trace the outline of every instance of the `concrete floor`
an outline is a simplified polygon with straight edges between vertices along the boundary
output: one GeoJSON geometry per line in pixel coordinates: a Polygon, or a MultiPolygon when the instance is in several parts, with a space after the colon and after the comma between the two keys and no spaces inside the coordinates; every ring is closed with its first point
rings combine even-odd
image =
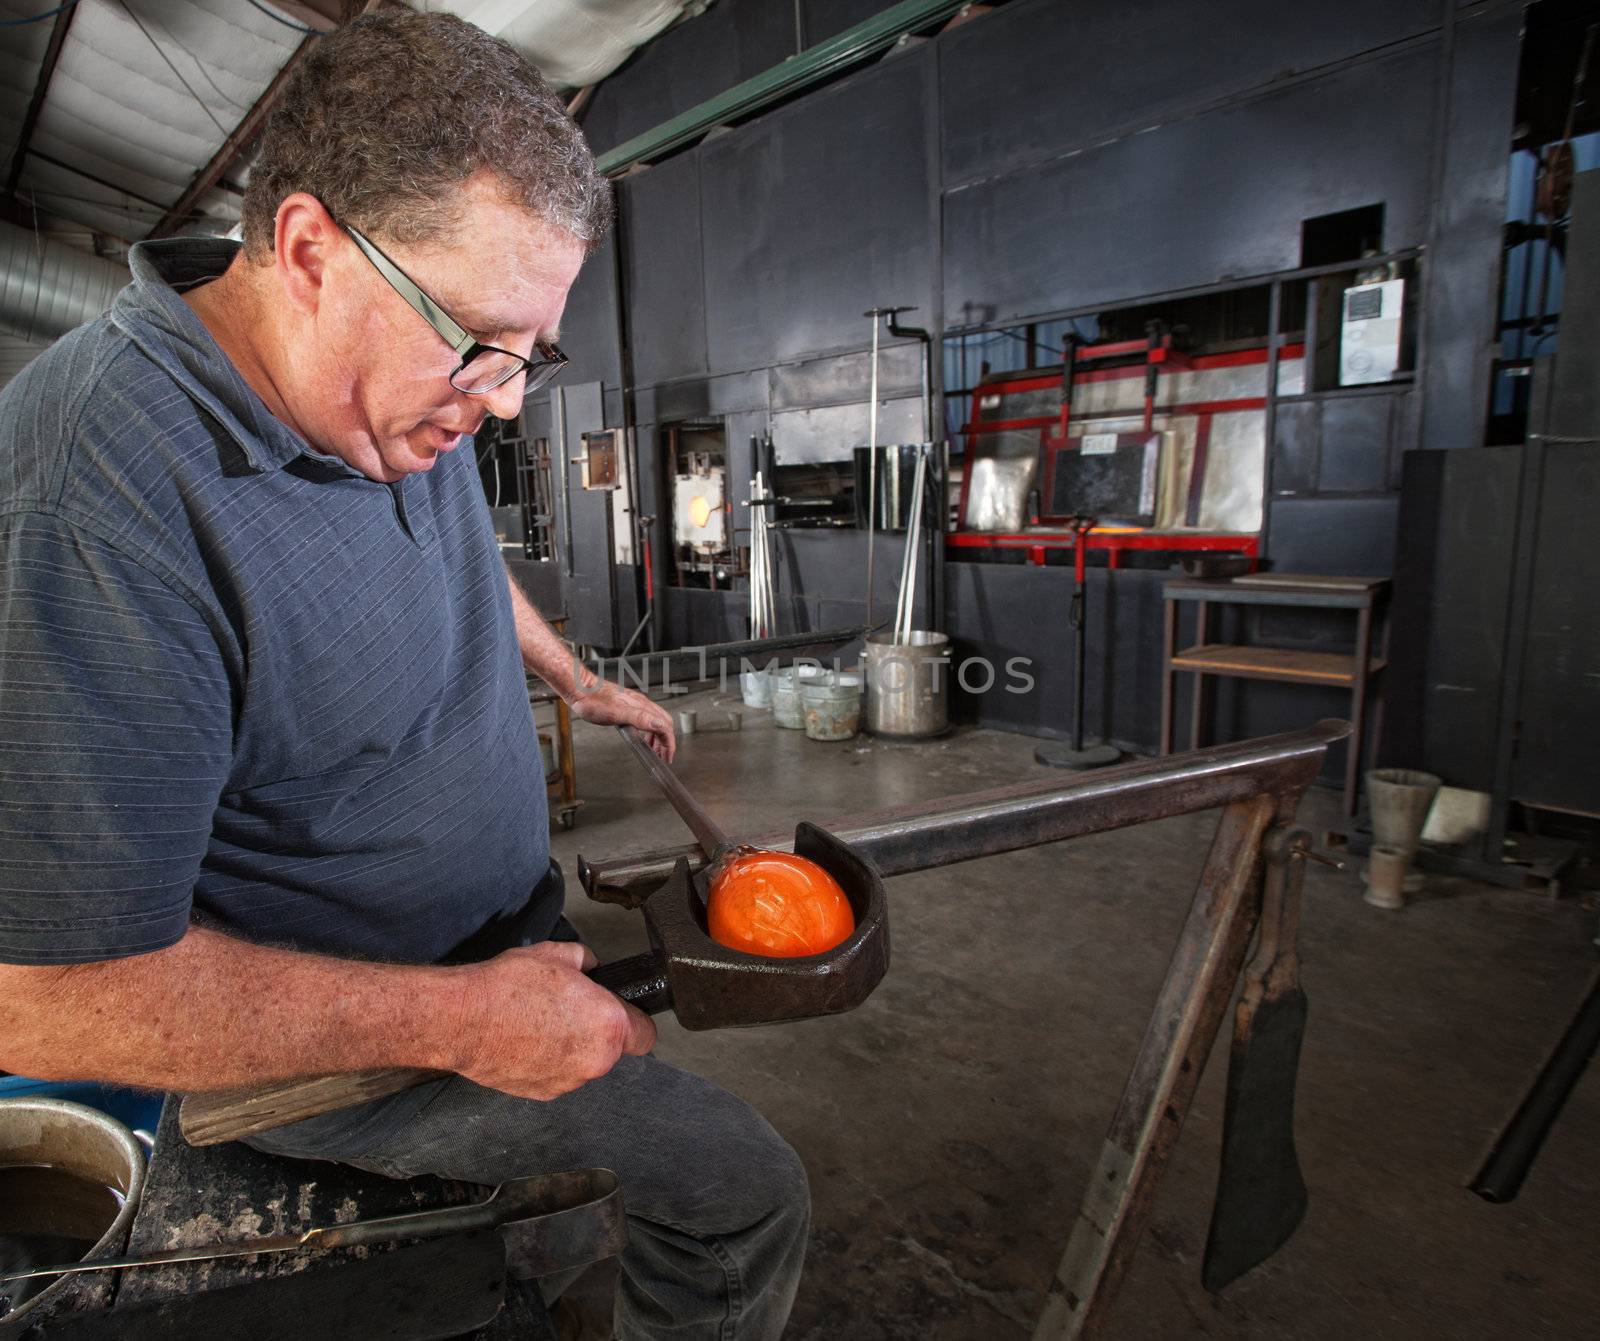
{"type": "MultiPolygon", "coordinates": [[[[1040,1309],[1192,891],[1215,818],[1195,816],[890,880],[893,968],[867,1005],[848,1016],[757,1030],[690,1033],[663,1016],[658,1055],[713,1078],[758,1106],[805,1158],[815,1199],[810,1257],[788,1336],[832,1341],[1026,1337],[1040,1309]]],[[[1600,1066],[1581,1083],[1517,1201],[1493,1207],[1463,1189],[1489,1139],[1576,1005],[1596,960],[1593,898],[1557,901],[1444,879],[1401,913],[1383,913],[1361,902],[1356,875],[1311,867],[1301,943],[1311,1013],[1299,1086],[1298,1144],[1312,1203],[1306,1221],[1282,1252],[1217,1298],[1202,1290],[1198,1273],[1217,1169],[1226,1049],[1207,1070],[1107,1333],[1118,1338],[1201,1336],[1264,1338],[1600,1336],[1600,1066]]],[[[1033,777],[1031,739],[967,730],[935,743],[820,743],[768,727],[685,739],[677,771],[734,836],[1033,777]]],[[[583,808],[574,832],[552,831],[555,853],[572,874],[578,854],[606,856],[687,841],[685,831],[611,731],[578,726],[577,757],[583,808]]],[[[605,960],[644,948],[639,915],[587,902],[574,883],[568,913],[605,960]]],[[[1317,831],[1335,820],[1336,797],[1319,791],[1308,797],[1302,817],[1317,831]]]]}

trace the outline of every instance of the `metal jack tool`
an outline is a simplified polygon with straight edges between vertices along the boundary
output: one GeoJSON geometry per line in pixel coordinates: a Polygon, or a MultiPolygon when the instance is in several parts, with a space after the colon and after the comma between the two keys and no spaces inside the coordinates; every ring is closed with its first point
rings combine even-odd
{"type": "MultiPolygon", "coordinates": [[[[1154,759],[1142,759],[1065,780],[1043,779],[837,820],[836,834],[888,875],[924,870],[1173,816],[1223,808],[1198,886],[1037,1328],[1034,1341],[1062,1341],[1101,1331],[1133,1254],[1240,974],[1262,910],[1264,868],[1271,896],[1259,948],[1235,1030],[1237,1065],[1225,1148],[1244,1139],[1253,1095],[1278,1105],[1267,1176],[1241,1187],[1238,1180],[1257,1175],[1238,1159],[1225,1157],[1213,1226],[1210,1278],[1263,1261],[1292,1229],[1304,1207],[1289,1127],[1299,1035],[1293,899],[1303,858],[1314,856],[1290,827],[1302,796],[1321,771],[1329,745],[1351,734],[1348,722],[1329,720],[1309,729],[1154,759]],[[1250,1208],[1251,1195],[1283,1199],[1279,1208],[1250,1208]],[[1241,1224],[1238,1207],[1252,1211],[1241,1224]]],[[[701,860],[679,849],[580,864],[581,878],[591,897],[630,905],[673,866],[701,860]]]]}
{"type": "MultiPolygon", "coordinates": [[[[887,913],[882,877],[872,862],[824,830],[802,822],[794,832],[793,850],[817,863],[837,881],[851,903],[856,930],[840,944],[820,955],[780,959],[747,954],[713,942],[706,929],[705,901],[709,870],[691,871],[688,861],[679,861],[643,908],[652,950],[590,969],[590,978],[650,1015],[672,1010],[686,1029],[711,1029],[793,1021],[846,1011],[863,1002],[887,971],[889,952],[887,913]]],[[[197,1146],[231,1140],[414,1087],[450,1074],[432,1070],[396,1068],[307,1078],[242,1090],[191,1094],[181,1102],[181,1127],[186,1140],[197,1146]]],[[[709,860],[735,848],[666,766],[626,728],[618,729],[696,836],[709,860]]]]}
{"type": "MultiPolygon", "coordinates": [[[[705,904],[709,884],[723,858],[745,849],[731,840],[668,767],[627,728],[617,730],[695,837],[708,865],[693,872],[687,860],[678,860],[666,884],[643,905],[652,952],[635,958],[641,969],[653,963],[662,978],[662,1005],[670,1004],[685,1028],[698,1029],[791,1021],[847,1011],[864,1001],[887,971],[889,955],[887,913],[882,877],[872,862],[826,831],[804,822],[796,828],[792,850],[818,864],[838,881],[851,904],[857,925],[853,933],[836,947],[820,955],[783,959],[747,954],[718,944],[706,933],[705,904]]],[[[618,961],[622,973],[631,961],[618,961]]]]}

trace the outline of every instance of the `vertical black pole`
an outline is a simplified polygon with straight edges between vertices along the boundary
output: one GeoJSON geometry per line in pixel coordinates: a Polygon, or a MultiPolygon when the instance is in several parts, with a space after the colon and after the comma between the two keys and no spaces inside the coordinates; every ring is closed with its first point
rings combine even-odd
{"type": "Polygon", "coordinates": [[[1071,742],[1073,751],[1081,752],[1084,748],[1083,723],[1085,699],[1085,670],[1086,666],[1085,627],[1086,541],[1088,526],[1083,524],[1087,519],[1079,519],[1075,526],[1074,567],[1074,589],[1069,612],[1069,620],[1073,633],[1074,695],[1071,742]]]}

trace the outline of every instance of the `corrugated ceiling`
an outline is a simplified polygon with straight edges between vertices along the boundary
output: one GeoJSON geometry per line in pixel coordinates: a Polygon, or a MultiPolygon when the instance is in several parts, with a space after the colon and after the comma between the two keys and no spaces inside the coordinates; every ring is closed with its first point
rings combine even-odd
{"type": "MultiPolygon", "coordinates": [[[[40,208],[127,240],[144,236],[180,196],[263,92],[298,45],[301,36],[240,0],[79,0],[31,137],[17,193],[40,208]]],[[[4,69],[6,101],[25,107],[36,82],[51,20],[25,27],[0,29],[8,58],[4,69]]],[[[238,216],[225,195],[205,201],[217,216],[207,229],[224,232],[238,216]]],[[[0,0],[13,11],[40,9],[17,0],[0,0]]]]}
{"type": "MultiPolygon", "coordinates": [[[[66,35],[28,142],[16,191],[17,201],[114,239],[132,241],[146,236],[185,193],[307,36],[286,13],[280,21],[244,0],[80,0],[66,16],[66,35]]],[[[637,47],[685,13],[705,8],[701,0],[417,0],[412,7],[451,10],[514,44],[562,88],[592,83],[617,67],[637,47]]],[[[8,172],[57,18],[0,28],[0,173],[8,172]]],[[[238,222],[238,189],[247,176],[248,151],[198,203],[185,231],[226,232],[238,222]]],[[[30,18],[51,11],[59,0],[0,0],[0,21],[30,18]]]]}

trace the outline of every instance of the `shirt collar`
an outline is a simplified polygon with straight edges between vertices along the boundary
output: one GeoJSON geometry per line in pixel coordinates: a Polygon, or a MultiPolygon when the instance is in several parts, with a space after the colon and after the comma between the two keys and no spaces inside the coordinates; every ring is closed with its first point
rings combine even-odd
{"type": "Polygon", "coordinates": [[[195,312],[181,297],[182,292],[220,276],[233,261],[242,244],[230,239],[187,237],[137,243],[128,254],[133,282],[118,295],[110,310],[110,318],[142,351],[173,378],[195,402],[204,408],[239,446],[252,468],[260,471],[279,469],[302,454],[352,474],[358,474],[341,459],[314,449],[299,433],[275,417],[244,379],[195,312]]]}

